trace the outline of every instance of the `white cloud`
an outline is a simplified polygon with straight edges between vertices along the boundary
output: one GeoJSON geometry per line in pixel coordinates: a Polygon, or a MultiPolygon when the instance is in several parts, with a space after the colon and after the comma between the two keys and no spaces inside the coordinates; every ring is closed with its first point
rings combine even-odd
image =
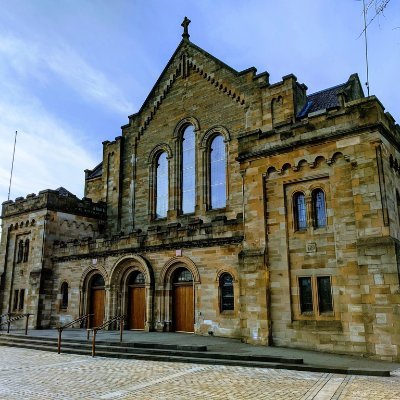
{"type": "Polygon", "coordinates": [[[83,194],[84,173],[83,169],[94,166],[96,162],[87,151],[83,149],[75,138],[80,138],[80,134],[46,111],[38,100],[21,87],[4,82],[0,83],[0,116],[0,138],[1,142],[0,155],[0,198],[3,202],[7,197],[15,129],[18,130],[17,144],[12,188],[11,193],[11,199],[32,192],[37,192],[46,188],[54,189],[60,186],[64,186],[79,196],[83,194]]]}
{"type": "Polygon", "coordinates": [[[15,71],[22,77],[27,77],[31,76],[41,81],[47,81],[47,75],[51,72],[64,81],[67,85],[81,96],[85,101],[90,102],[94,101],[112,112],[117,112],[124,116],[128,115],[134,107],[125,97],[122,91],[109,80],[105,74],[89,65],[76,51],[66,44],[61,42],[56,43],[50,46],[36,42],[31,42],[12,36],[2,36],[0,39],[0,55],[11,67],[15,71]]]}

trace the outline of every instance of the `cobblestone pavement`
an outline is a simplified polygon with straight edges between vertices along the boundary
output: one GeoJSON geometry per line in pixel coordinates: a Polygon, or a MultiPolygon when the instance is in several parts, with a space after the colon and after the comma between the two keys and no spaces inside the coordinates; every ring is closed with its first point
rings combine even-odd
{"type": "Polygon", "coordinates": [[[400,370],[395,371],[390,378],[339,375],[337,374],[302,372],[283,370],[174,363],[98,358],[84,356],[53,353],[5,347],[0,347],[0,399],[47,399],[108,399],[112,400],[129,399],[203,399],[267,399],[302,400],[349,399],[400,400],[400,370]]]}

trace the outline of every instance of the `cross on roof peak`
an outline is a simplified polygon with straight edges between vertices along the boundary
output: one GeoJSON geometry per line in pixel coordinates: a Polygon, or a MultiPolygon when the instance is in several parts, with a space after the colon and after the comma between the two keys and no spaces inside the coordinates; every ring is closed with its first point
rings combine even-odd
{"type": "Polygon", "coordinates": [[[185,16],[185,17],[181,25],[184,29],[182,36],[185,39],[189,39],[190,36],[188,31],[188,27],[191,21],[185,16]]]}

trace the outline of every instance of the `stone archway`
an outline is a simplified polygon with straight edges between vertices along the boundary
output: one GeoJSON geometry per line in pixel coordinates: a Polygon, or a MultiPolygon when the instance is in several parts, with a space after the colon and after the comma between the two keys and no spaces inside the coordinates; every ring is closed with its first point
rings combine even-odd
{"type": "Polygon", "coordinates": [[[105,270],[101,268],[89,268],[82,273],[80,288],[80,296],[81,300],[80,305],[80,315],[93,314],[86,323],[86,326],[92,327],[101,325],[108,317],[108,313],[107,302],[108,298],[107,289],[108,276],[105,270]]]}
{"type": "Polygon", "coordinates": [[[160,275],[160,285],[163,289],[160,301],[161,318],[164,322],[164,330],[168,331],[195,332],[196,316],[196,307],[197,287],[200,282],[200,276],[197,268],[193,261],[186,257],[176,257],[169,260],[164,266],[160,275]]]}
{"type": "Polygon", "coordinates": [[[148,331],[153,330],[153,303],[154,283],[153,272],[150,266],[145,259],[137,255],[123,257],[117,261],[112,269],[110,276],[110,281],[112,293],[112,301],[111,307],[115,315],[121,314],[126,316],[125,325],[126,329],[138,329],[148,331]]]}

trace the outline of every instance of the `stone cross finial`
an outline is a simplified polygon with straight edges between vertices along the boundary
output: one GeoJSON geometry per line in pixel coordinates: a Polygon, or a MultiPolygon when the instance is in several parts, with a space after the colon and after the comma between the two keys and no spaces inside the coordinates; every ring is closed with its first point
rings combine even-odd
{"type": "Polygon", "coordinates": [[[185,16],[185,17],[181,25],[184,29],[182,36],[185,39],[189,39],[190,36],[188,32],[188,27],[191,21],[185,16]]]}

